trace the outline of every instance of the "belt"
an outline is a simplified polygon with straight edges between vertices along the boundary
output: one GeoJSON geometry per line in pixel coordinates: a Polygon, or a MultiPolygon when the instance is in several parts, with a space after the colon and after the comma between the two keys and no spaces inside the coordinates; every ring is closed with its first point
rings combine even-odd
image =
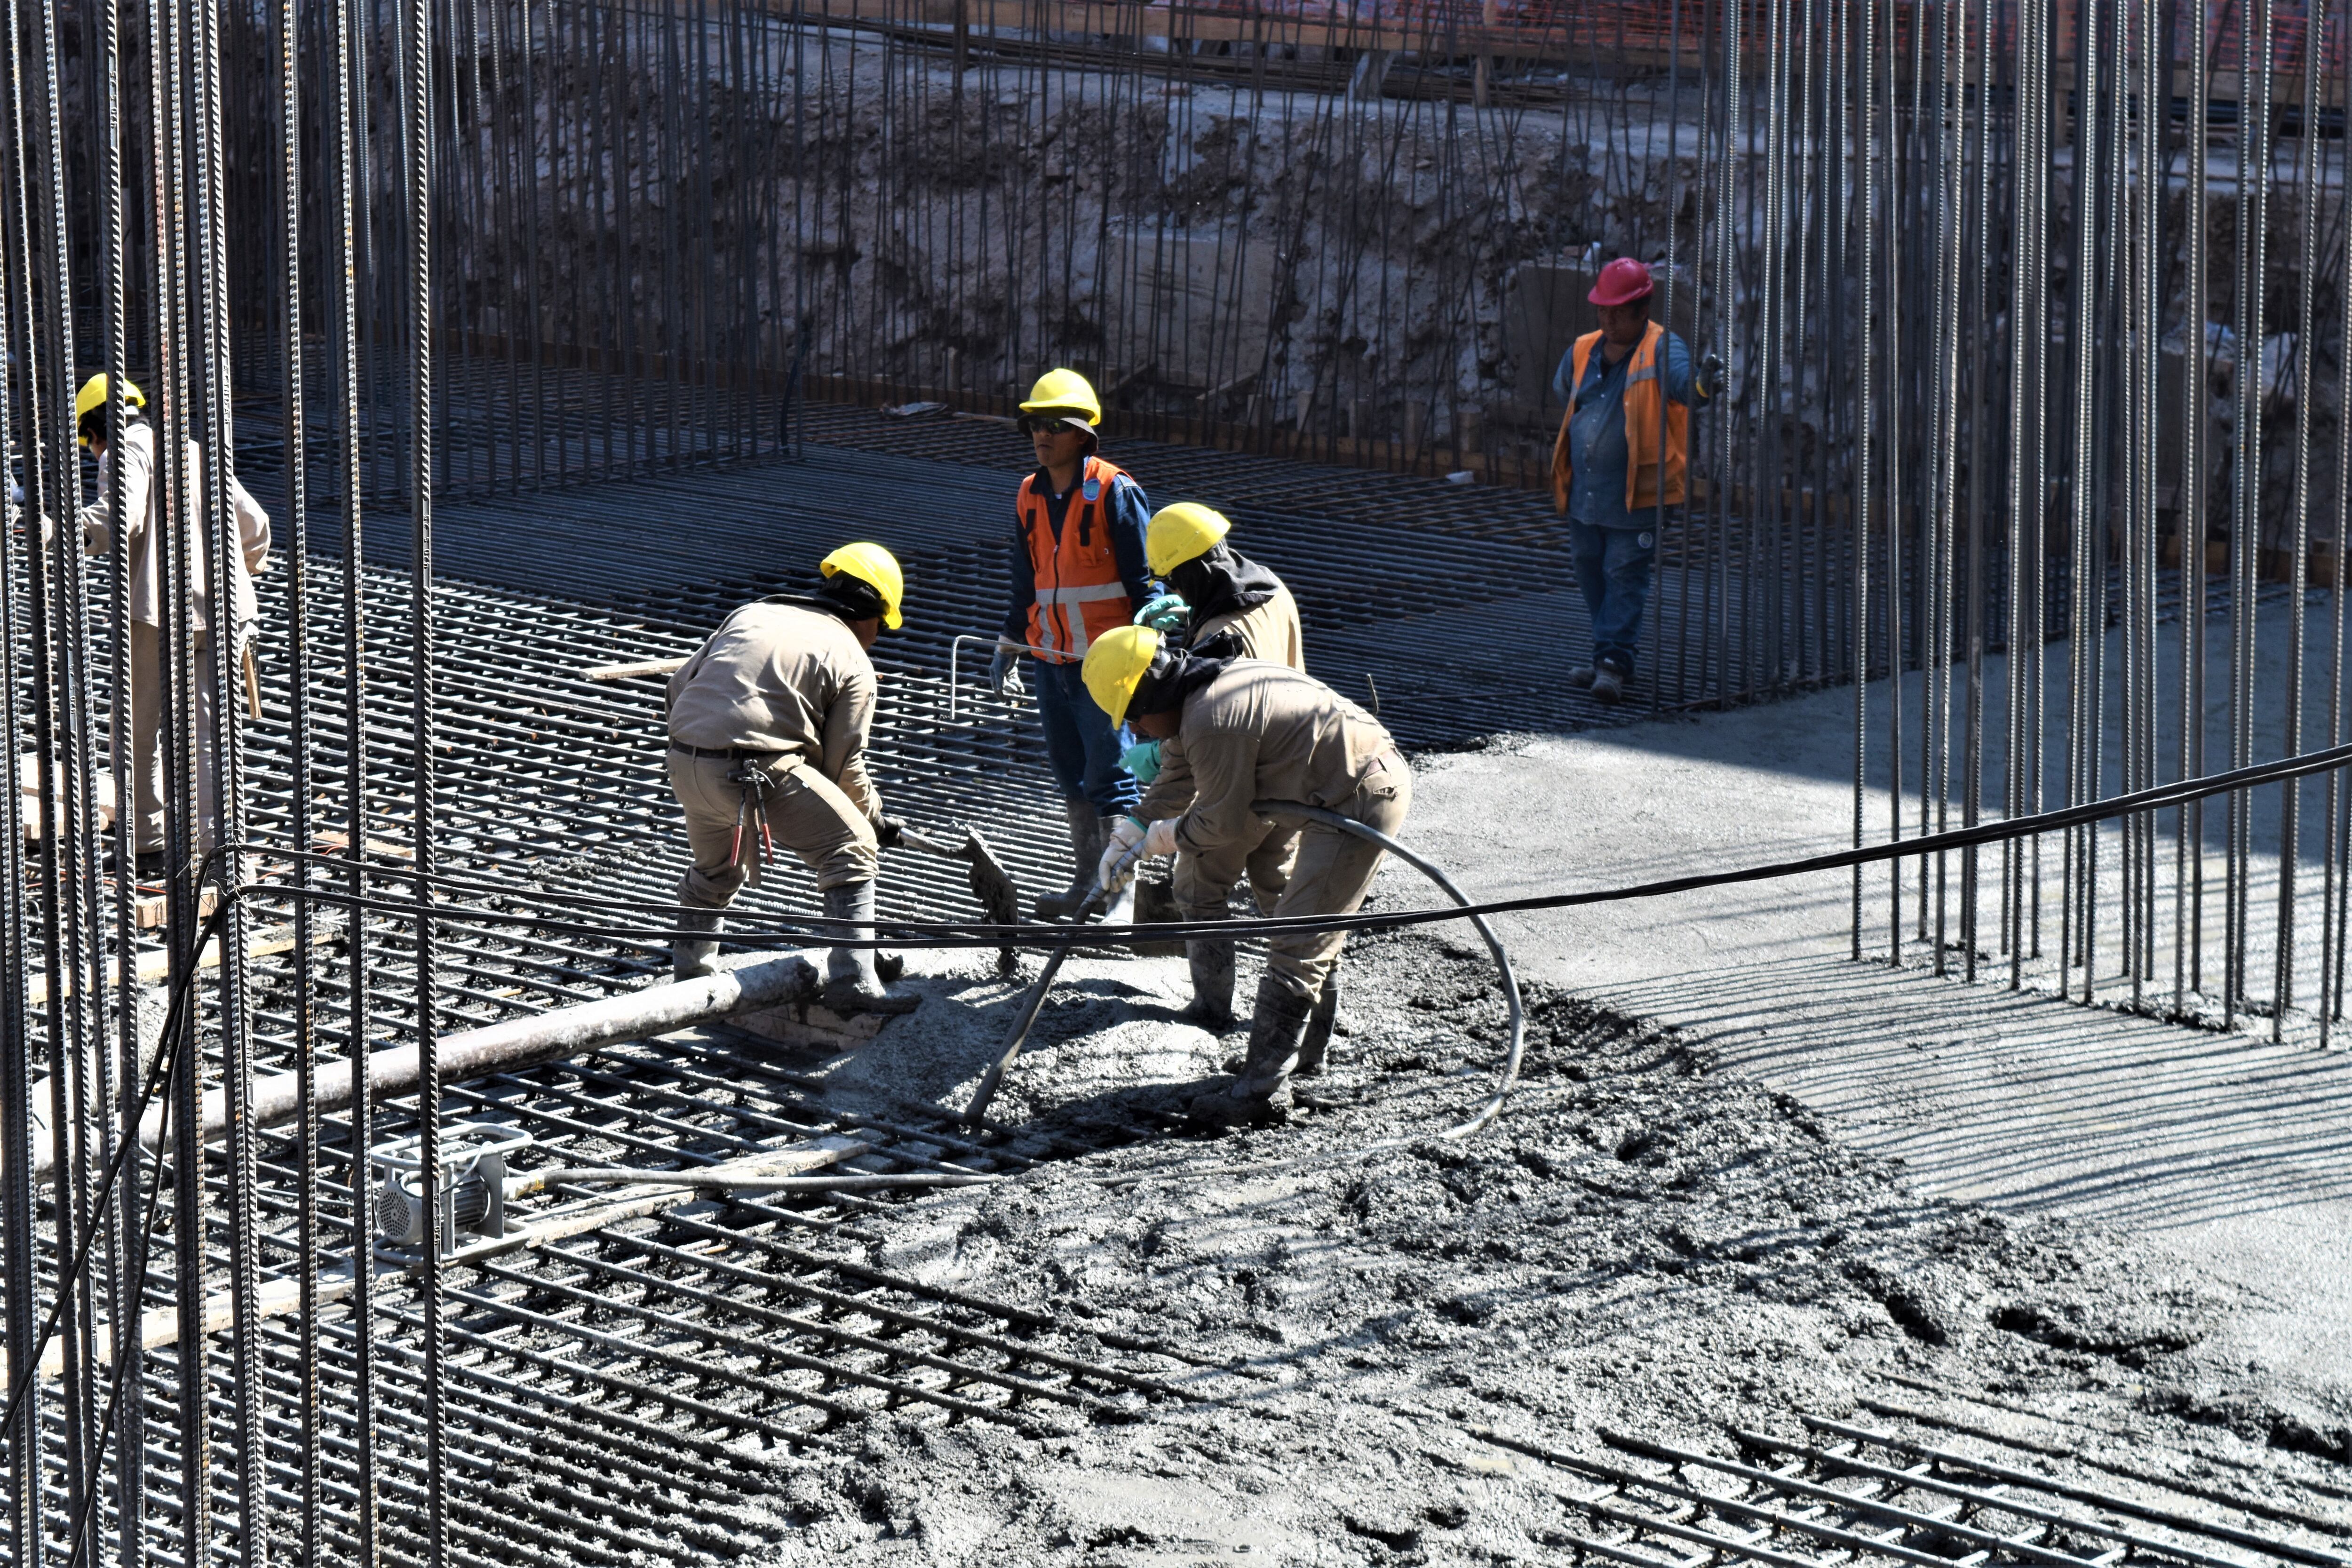
{"type": "Polygon", "coordinates": [[[723,760],[765,759],[782,756],[783,752],[779,750],[735,747],[702,748],[674,741],[668,742],[669,750],[702,759],[723,760]]]}

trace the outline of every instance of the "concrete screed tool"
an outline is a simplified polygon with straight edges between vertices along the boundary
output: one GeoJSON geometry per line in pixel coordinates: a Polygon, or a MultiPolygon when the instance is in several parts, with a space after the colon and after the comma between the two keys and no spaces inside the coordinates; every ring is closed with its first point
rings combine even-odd
{"type": "MultiPolygon", "coordinates": [[[[961,843],[951,843],[904,826],[902,842],[934,855],[965,861],[970,889],[982,905],[987,923],[1010,926],[1021,923],[1021,902],[1017,887],[982,834],[966,825],[961,843]]],[[[998,972],[1008,976],[1015,972],[1018,964],[1016,951],[1010,946],[998,949],[998,972]]]]}

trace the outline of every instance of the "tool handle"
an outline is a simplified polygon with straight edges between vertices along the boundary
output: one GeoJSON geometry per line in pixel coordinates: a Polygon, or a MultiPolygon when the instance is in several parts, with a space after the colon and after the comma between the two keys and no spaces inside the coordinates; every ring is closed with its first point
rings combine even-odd
{"type": "MultiPolygon", "coordinates": [[[[1071,950],[1071,941],[1057,944],[1024,1001],[998,1059],[992,1063],[961,1115],[966,1125],[978,1128],[1013,1061],[1017,1058],[1043,1006],[1054,977],[1071,950]]],[[[1082,927],[1088,916],[1101,908],[1108,891],[1097,882],[1072,914],[1069,924],[1082,927]]],[[[1114,868],[1117,873],[1129,870],[1143,857],[1141,841],[1130,847],[1114,868]]]]}

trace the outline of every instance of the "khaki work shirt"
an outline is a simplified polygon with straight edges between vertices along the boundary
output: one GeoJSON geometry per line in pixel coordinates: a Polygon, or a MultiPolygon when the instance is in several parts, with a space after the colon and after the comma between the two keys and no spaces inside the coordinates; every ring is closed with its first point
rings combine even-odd
{"type": "MultiPolygon", "coordinates": [[[[144,422],[129,426],[99,460],[98,500],[76,513],[86,553],[97,557],[111,548],[111,487],[120,479],[123,494],[131,621],[161,626],[161,608],[168,590],[159,557],[157,520],[163,499],[155,479],[156,432],[144,422]]],[[[232,475],[227,489],[240,550],[230,563],[233,626],[245,626],[257,621],[257,605],[251,577],[268,569],[272,531],[268,515],[232,475]]],[[[210,630],[212,578],[208,556],[209,529],[191,528],[186,531],[192,592],[192,622],[197,633],[210,630]]],[[[200,510],[204,492],[204,454],[196,442],[186,442],[190,472],[189,493],[200,510]]]]}
{"type": "Polygon", "coordinates": [[[1195,644],[1230,627],[1237,631],[1243,644],[1243,657],[1283,665],[1304,673],[1303,640],[1300,617],[1296,602],[1286,587],[1279,587],[1268,600],[1250,609],[1211,617],[1202,622],[1191,638],[1195,644]]]}
{"type": "Polygon", "coordinates": [[[877,681],[871,662],[852,631],[837,616],[803,601],[768,598],[736,610],[667,683],[668,735],[673,742],[705,749],[736,748],[781,753],[789,763],[812,767],[841,789],[870,822],[880,817],[881,806],[864,763],[877,703],[877,681]]]}
{"type": "Polygon", "coordinates": [[[1176,832],[1180,850],[1198,855],[1260,840],[1266,826],[1250,808],[1256,798],[1293,800],[1328,809],[1346,803],[1393,742],[1384,728],[1363,710],[1304,673],[1265,661],[1238,660],[1182,704],[1179,733],[1161,744],[1161,771],[1134,815],[1147,823],[1182,812],[1176,832]]]}

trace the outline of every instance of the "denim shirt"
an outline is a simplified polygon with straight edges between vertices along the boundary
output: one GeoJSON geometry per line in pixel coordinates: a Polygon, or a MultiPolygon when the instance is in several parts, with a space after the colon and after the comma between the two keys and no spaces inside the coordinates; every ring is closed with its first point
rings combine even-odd
{"type": "MultiPolygon", "coordinates": [[[[1628,453],[1623,407],[1627,369],[1634,357],[1633,352],[1613,364],[1609,362],[1603,341],[1591,352],[1570,429],[1570,456],[1572,472],[1569,511],[1570,521],[1598,528],[1638,530],[1654,526],[1655,509],[1644,508],[1638,515],[1626,509],[1628,453]]],[[[1662,387],[1667,400],[1691,408],[1695,400],[1690,353],[1678,336],[1669,331],[1663,338],[1662,387]]],[[[1569,402],[1574,353],[1572,347],[1559,363],[1550,391],[1564,406],[1569,402]]]]}

